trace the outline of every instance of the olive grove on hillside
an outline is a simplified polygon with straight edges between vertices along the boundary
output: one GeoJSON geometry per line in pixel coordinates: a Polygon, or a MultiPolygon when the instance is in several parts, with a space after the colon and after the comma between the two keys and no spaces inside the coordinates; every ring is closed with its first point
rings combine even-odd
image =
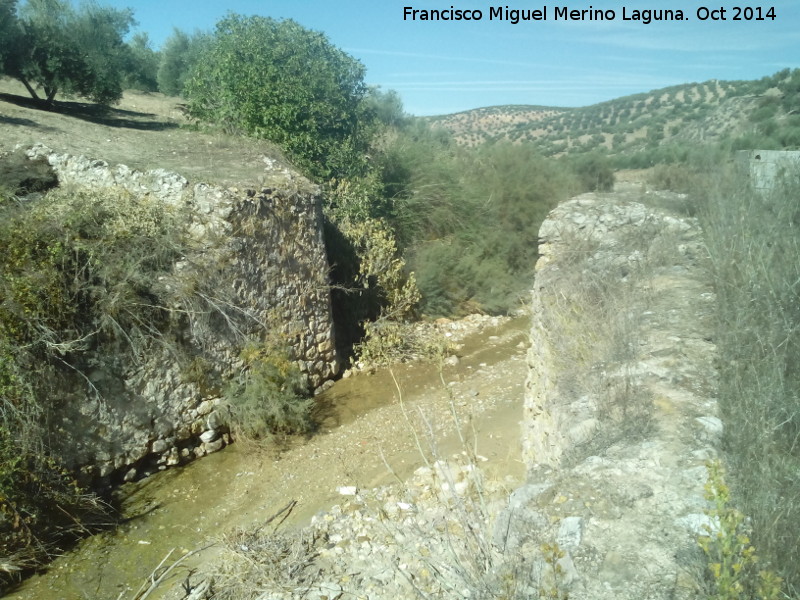
{"type": "Polygon", "coordinates": [[[83,4],[76,11],[67,0],[29,0],[23,5],[17,6],[16,0],[0,0],[0,34],[0,73],[19,80],[35,100],[40,98],[37,88],[43,89],[46,103],[51,105],[58,93],[81,95],[95,102],[106,104],[118,101],[122,94],[122,76],[129,51],[122,38],[134,23],[131,9],[120,10],[89,3],[83,4]]]}

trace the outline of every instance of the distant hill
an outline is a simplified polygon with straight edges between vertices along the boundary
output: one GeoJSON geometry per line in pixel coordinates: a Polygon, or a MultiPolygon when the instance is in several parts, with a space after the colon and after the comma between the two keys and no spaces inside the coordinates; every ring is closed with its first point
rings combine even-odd
{"type": "Polygon", "coordinates": [[[429,121],[452,132],[461,145],[474,146],[513,130],[523,129],[535,131],[538,123],[563,114],[574,109],[525,105],[502,105],[475,109],[443,116],[431,117],[429,121]]]}
{"type": "Polygon", "coordinates": [[[450,131],[460,145],[473,146],[488,142],[507,141],[514,143],[535,142],[546,156],[601,149],[615,153],[628,153],[669,144],[673,142],[738,140],[743,147],[753,144],[769,148],[800,148],[800,70],[787,69],[774,75],[751,81],[728,81],[712,80],[701,83],[689,83],[624,97],[585,107],[567,108],[518,105],[496,106],[427,118],[432,125],[450,131]]]}

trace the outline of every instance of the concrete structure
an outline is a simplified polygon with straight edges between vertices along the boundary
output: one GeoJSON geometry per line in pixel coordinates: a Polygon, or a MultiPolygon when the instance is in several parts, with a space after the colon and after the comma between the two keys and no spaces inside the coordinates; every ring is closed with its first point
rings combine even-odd
{"type": "Polygon", "coordinates": [[[749,173],[755,189],[760,190],[770,190],[780,178],[788,171],[792,169],[800,169],[800,151],[756,150],[744,150],[737,152],[736,159],[738,165],[744,170],[749,173]]]}

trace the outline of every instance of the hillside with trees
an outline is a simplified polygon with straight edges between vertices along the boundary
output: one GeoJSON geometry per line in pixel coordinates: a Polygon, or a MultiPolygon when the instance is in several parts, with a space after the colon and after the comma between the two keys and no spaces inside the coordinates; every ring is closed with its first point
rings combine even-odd
{"type": "Polygon", "coordinates": [[[433,126],[451,132],[459,144],[467,146],[501,142],[516,144],[532,143],[546,156],[597,151],[620,157],[616,164],[637,168],[684,159],[688,145],[705,144],[725,144],[732,149],[759,147],[767,149],[800,148],[800,71],[787,69],[755,81],[711,81],[678,85],[624,97],[581,108],[507,107],[503,106],[483,108],[428,119],[433,126]]]}
{"type": "Polygon", "coordinates": [[[408,323],[425,318],[512,313],[526,305],[536,263],[539,225],[556,204],[583,191],[607,192],[614,187],[615,169],[653,167],[648,184],[688,193],[683,211],[700,218],[708,235],[720,305],[717,336],[723,364],[722,407],[727,424],[725,444],[740,474],[734,491],[759,530],[752,537],[792,591],[800,585],[795,554],[783,552],[798,536],[798,312],[797,183],[793,180],[775,192],[769,203],[728,171],[734,149],[796,149],[800,146],[800,70],[785,70],[756,81],[691,83],[577,108],[527,106],[491,107],[428,120],[406,115],[398,94],[365,85],[365,66],[318,33],[294,22],[230,14],[211,31],[188,34],[176,29],[161,49],[154,49],[146,33],[124,39],[134,23],[134,13],[88,4],[76,9],[67,0],[0,0],[0,73],[18,83],[3,82],[0,151],[7,160],[0,171],[0,238],[7,251],[0,262],[0,542],[13,567],[2,575],[9,579],[108,521],[106,508],[65,470],[49,446],[44,406],[59,399],[58,390],[37,388],[38,356],[64,362],[81,353],[86,324],[102,323],[123,338],[125,328],[158,331],[158,295],[148,288],[182,251],[161,216],[142,214],[135,203],[91,203],[64,190],[48,196],[47,182],[32,188],[31,167],[9,157],[12,146],[44,140],[70,152],[144,168],[172,168],[198,180],[248,188],[270,186],[265,164],[311,180],[321,189],[334,310],[341,344],[354,360],[386,360],[410,356],[408,323]],[[144,229],[115,229],[109,219],[124,207],[125,221],[144,229]],[[54,219],[47,205],[66,207],[54,219]]]}

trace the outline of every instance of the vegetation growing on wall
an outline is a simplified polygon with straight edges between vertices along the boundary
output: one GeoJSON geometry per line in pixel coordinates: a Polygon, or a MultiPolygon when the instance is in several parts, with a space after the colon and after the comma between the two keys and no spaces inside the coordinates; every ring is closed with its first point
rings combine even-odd
{"type": "Polygon", "coordinates": [[[288,350],[281,349],[277,342],[262,344],[251,344],[242,349],[241,356],[244,364],[240,375],[228,385],[225,395],[230,427],[234,435],[251,439],[269,438],[274,434],[286,434],[305,433],[312,429],[312,409],[315,401],[309,396],[307,379],[296,364],[290,360],[288,350]]]}
{"type": "Polygon", "coordinates": [[[705,581],[708,597],[714,600],[778,600],[781,596],[781,579],[772,571],[760,564],[755,548],[751,545],[748,525],[745,516],[731,505],[730,489],[725,482],[721,464],[717,461],[708,464],[709,478],[705,488],[705,497],[712,507],[705,512],[711,518],[711,525],[705,525],[705,535],[700,536],[698,541],[708,561],[708,573],[705,581]]]}
{"type": "Polygon", "coordinates": [[[415,316],[420,296],[413,273],[408,273],[406,263],[397,248],[396,237],[388,218],[391,204],[385,197],[375,171],[365,176],[329,182],[326,197],[325,211],[326,221],[325,235],[333,285],[331,292],[333,308],[340,348],[347,354],[355,347],[359,347],[356,353],[365,358],[376,353],[367,348],[374,344],[391,346],[390,354],[404,346],[401,338],[378,334],[379,330],[385,333],[415,316]]]}
{"type": "Polygon", "coordinates": [[[151,339],[158,339],[169,316],[158,279],[181,253],[180,239],[175,229],[176,217],[160,203],[136,200],[124,192],[58,189],[39,199],[21,200],[6,193],[0,201],[0,311],[0,543],[7,556],[18,556],[23,567],[53,548],[48,545],[77,529],[86,529],[82,520],[96,518],[101,505],[70,478],[62,462],[71,458],[52,446],[49,422],[64,396],[65,382],[80,381],[100,398],[103,392],[85,376],[88,370],[102,365],[86,363],[87,351],[103,343],[109,362],[115,353],[142,353],[151,339]]]}

